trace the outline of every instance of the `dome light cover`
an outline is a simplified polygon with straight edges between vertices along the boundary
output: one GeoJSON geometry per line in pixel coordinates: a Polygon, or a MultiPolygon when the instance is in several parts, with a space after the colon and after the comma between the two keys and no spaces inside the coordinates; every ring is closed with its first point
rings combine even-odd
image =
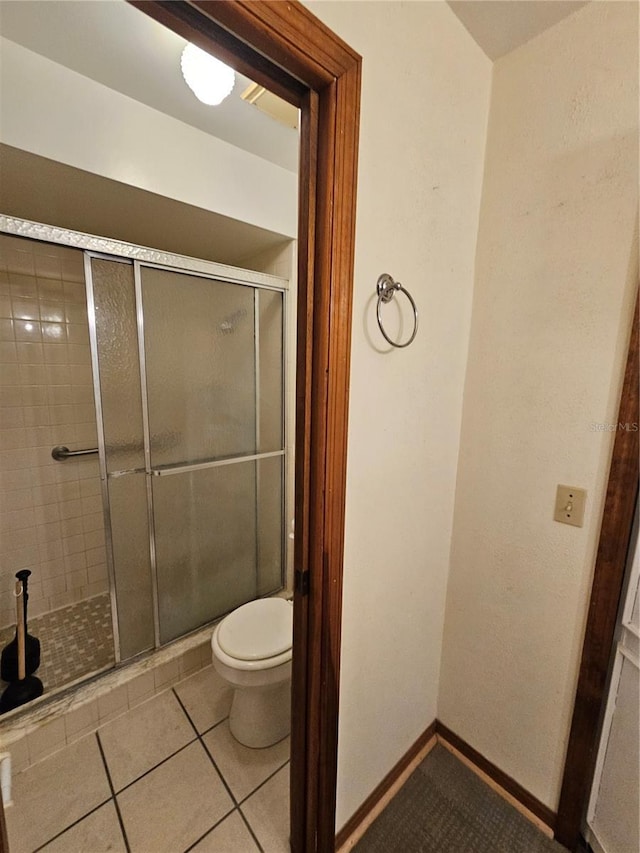
{"type": "Polygon", "coordinates": [[[200,101],[211,106],[219,105],[231,92],[235,83],[235,72],[231,68],[193,44],[189,43],[184,48],[181,59],[181,65],[182,73],[186,83],[200,101]]]}

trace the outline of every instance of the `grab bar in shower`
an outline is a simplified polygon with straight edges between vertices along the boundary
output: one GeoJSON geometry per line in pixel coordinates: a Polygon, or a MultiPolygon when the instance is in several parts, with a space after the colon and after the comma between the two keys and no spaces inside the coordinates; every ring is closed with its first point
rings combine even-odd
{"type": "Polygon", "coordinates": [[[91,455],[100,453],[98,448],[93,448],[77,450],[69,450],[68,447],[59,445],[53,448],[51,454],[52,458],[57,461],[63,461],[69,458],[74,457],[91,455]]]}

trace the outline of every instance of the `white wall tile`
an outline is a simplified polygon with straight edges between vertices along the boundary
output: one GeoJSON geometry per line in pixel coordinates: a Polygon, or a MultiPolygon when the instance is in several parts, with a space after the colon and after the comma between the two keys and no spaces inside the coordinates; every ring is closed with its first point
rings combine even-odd
{"type": "Polygon", "coordinates": [[[15,570],[27,566],[33,570],[31,615],[58,607],[105,588],[104,529],[99,471],[95,461],[55,463],[49,455],[54,444],[95,443],[97,439],[85,295],[82,252],[2,235],[0,239],[0,281],[5,283],[0,300],[0,465],[3,475],[0,484],[0,554],[0,627],[15,622],[13,603],[6,597],[11,591],[15,570]],[[91,579],[88,574],[86,549],[91,551],[91,579]]]}

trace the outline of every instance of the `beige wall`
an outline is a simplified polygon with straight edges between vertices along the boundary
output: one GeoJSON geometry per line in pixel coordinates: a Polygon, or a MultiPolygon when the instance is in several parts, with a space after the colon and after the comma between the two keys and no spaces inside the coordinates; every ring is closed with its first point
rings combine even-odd
{"type": "Polygon", "coordinates": [[[50,451],[58,443],[72,447],[97,447],[97,440],[82,251],[1,235],[0,246],[0,627],[15,624],[14,574],[25,567],[33,571],[29,586],[29,610],[31,617],[104,592],[108,589],[102,503],[97,458],[54,462],[50,451]]]}
{"type": "Polygon", "coordinates": [[[310,9],[363,56],[363,75],[354,297],[345,556],[337,825],[344,823],[435,717],[463,387],[472,295],[474,260],[492,66],[445,3],[310,2],[310,9]],[[408,349],[390,351],[375,324],[374,286],[380,273],[389,272],[408,287],[420,310],[420,330],[408,349]]]}
{"type": "Polygon", "coordinates": [[[638,198],[638,39],[636,3],[592,3],[495,64],[479,237],[468,368],[466,381],[439,705],[440,719],[552,809],[557,804],[613,434],[594,430],[592,424],[614,422],[638,268],[633,247],[638,198]],[[584,528],[561,525],[551,519],[558,482],[588,489],[584,528]]]}

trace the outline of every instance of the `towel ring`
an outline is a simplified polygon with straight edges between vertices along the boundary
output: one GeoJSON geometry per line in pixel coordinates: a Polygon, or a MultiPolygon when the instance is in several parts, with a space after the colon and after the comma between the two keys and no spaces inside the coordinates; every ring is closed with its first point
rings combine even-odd
{"type": "Polygon", "coordinates": [[[418,313],[416,305],[410,293],[405,289],[401,283],[395,282],[389,274],[384,273],[379,276],[376,288],[378,296],[377,305],[377,321],[381,332],[386,341],[393,346],[397,348],[402,348],[406,347],[412,343],[416,336],[418,328],[418,313]],[[414,328],[412,334],[406,342],[400,343],[393,341],[387,334],[383,326],[381,315],[381,306],[390,302],[397,291],[405,294],[411,305],[414,315],[414,328]]]}

